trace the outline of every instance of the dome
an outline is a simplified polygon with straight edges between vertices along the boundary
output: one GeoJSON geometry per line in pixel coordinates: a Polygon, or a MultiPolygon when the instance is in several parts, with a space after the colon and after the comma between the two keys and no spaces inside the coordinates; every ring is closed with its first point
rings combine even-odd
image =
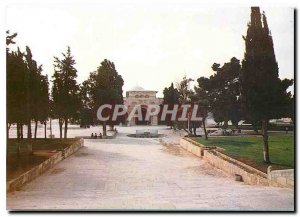
{"type": "Polygon", "coordinates": [[[133,87],[128,91],[145,91],[145,89],[137,85],[133,87]]]}

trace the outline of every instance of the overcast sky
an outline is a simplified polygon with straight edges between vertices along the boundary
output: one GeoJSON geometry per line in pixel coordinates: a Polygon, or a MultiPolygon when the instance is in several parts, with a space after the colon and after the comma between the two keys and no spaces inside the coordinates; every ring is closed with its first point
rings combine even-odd
{"type": "MultiPolygon", "coordinates": [[[[43,73],[47,73],[50,79],[53,73],[53,56],[61,56],[61,52],[65,52],[69,45],[77,63],[76,67],[78,71],[78,81],[81,82],[88,78],[90,72],[95,70],[105,58],[114,62],[119,73],[124,79],[124,92],[137,84],[147,89],[160,91],[158,96],[162,96],[162,90],[172,82],[177,82],[185,75],[194,79],[203,76],[208,76],[212,74],[211,66],[214,62],[223,64],[234,56],[239,59],[243,59],[245,47],[242,35],[246,34],[247,24],[250,20],[250,8],[210,7],[203,8],[196,4],[135,4],[110,4],[86,5],[74,6],[70,5],[26,6],[8,6],[6,12],[6,29],[18,33],[16,41],[21,50],[25,50],[26,45],[30,46],[34,58],[39,64],[43,64],[43,73]]],[[[294,21],[292,8],[260,8],[265,11],[273,38],[276,57],[279,65],[279,73],[281,78],[294,78],[294,21]]]]}

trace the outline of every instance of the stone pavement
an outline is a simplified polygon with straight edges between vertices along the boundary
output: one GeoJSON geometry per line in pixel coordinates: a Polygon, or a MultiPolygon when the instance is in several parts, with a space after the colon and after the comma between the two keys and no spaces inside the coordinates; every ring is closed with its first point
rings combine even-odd
{"type": "Polygon", "coordinates": [[[85,146],[76,153],[58,164],[53,168],[18,191],[7,194],[7,209],[61,209],[109,209],[127,209],[134,210],[138,209],[189,210],[294,210],[294,192],[290,189],[246,185],[242,183],[236,182],[221,171],[212,167],[200,159],[180,148],[178,144],[180,137],[160,126],[159,133],[164,133],[167,137],[147,139],[126,137],[128,133],[135,133],[135,127],[118,128],[119,133],[116,139],[106,140],[85,140],[85,146]]]}

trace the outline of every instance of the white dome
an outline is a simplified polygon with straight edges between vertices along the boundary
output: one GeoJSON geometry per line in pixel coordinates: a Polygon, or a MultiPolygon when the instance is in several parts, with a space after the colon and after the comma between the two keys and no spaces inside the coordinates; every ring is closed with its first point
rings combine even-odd
{"type": "Polygon", "coordinates": [[[128,91],[144,91],[145,89],[137,85],[133,87],[128,91]]]}

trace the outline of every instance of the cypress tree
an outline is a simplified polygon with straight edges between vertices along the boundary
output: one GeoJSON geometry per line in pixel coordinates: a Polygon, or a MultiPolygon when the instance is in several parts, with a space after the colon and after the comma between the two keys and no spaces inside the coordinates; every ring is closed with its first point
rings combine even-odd
{"type": "Polygon", "coordinates": [[[272,36],[268,26],[267,19],[264,13],[261,15],[259,7],[251,7],[251,20],[248,26],[247,35],[244,37],[246,49],[242,63],[241,83],[242,101],[245,118],[253,123],[261,123],[262,127],[263,145],[263,158],[265,163],[270,163],[268,140],[268,126],[269,120],[284,117],[286,114],[286,107],[290,105],[289,100],[291,96],[290,92],[287,93],[287,88],[292,85],[293,81],[288,79],[280,80],[278,72],[279,70],[275,55],[272,36]]]}

